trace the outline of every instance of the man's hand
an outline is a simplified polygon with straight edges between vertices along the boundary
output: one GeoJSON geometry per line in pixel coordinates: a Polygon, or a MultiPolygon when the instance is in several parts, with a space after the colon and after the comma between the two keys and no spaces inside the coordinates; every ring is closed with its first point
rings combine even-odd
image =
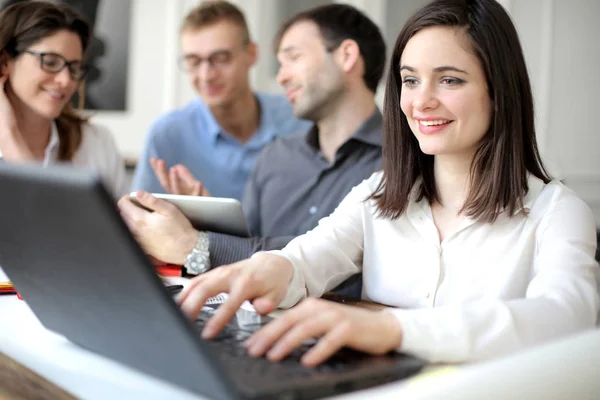
{"type": "Polygon", "coordinates": [[[168,193],[182,195],[210,197],[210,194],[201,182],[196,179],[188,168],[181,164],[178,164],[172,167],[167,171],[165,160],[155,158],[151,158],[150,163],[161,185],[168,193]]]}
{"type": "Polygon", "coordinates": [[[265,354],[270,361],[280,361],[294,350],[302,345],[308,339],[319,338],[318,342],[307,352],[303,355],[301,362],[306,366],[313,367],[324,361],[344,346],[376,355],[384,354],[399,347],[402,340],[402,331],[399,322],[393,314],[383,311],[372,311],[335,303],[321,299],[309,298],[274,320],[250,337],[245,344],[251,356],[259,357],[265,354]]]}
{"type": "Polygon", "coordinates": [[[146,210],[133,204],[128,195],[122,197],[118,203],[121,215],[140,244],[149,255],[165,262],[179,265],[183,265],[187,256],[195,246],[198,236],[198,232],[192,226],[188,219],[172,203],[156,198],[147,192],[137,191],[136,196],[140,204],[151,211],[146,210]]]}
{"type": "Polygon", "coordinates": [[[208,298],[223,292],[229,293],[229,298],[220,306],[215,314],[207,323],[202,333],[204,338],[211,338],[217,335],[232,318],[245,300],[251,301],[257,312],[263,315],[275,310],[284,298],[293,275],[293,266],[285,257],[263,253],[257,253],[249,259],[226,266],[222,266],[192,279],[189,284],[179,296],[179,301],[182,309],[192,320],[196,319],[208,298]]]}

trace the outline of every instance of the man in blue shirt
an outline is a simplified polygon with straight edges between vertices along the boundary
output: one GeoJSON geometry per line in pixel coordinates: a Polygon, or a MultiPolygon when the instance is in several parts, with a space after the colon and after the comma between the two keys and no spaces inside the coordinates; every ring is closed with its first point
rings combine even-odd
{"type": "Polygon", "coordinates": [[[236,6],[224,1],[210,1],[202,3],[187,15],[181,26],[181,51],[180,66],[186,73],[199,97],[184,107],[173,111],[159,118],[151,127],[133,179],[132,190],[142,189],[151,192],[164,192],[163,186],[172,188],[180,180],[181,185],[185,185],[185,174],[167,173],[171,167],[178,166],[174,169],[188,171],[200,181],[212,196],[241,199],[247,178],[257,156],[265,145],[278,136],[304,131],[311,125],[307,122],[296,119],[289,103],[283,96],[252,92],[249,81],[249,70],[257,60],[257,46],[250,39],[246,22],[242,13],[236,6]]]}

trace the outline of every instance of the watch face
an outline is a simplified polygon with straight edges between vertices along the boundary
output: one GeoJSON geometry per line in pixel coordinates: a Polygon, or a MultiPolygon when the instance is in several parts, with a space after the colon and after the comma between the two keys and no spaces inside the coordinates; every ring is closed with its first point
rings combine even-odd
{"type": "Polygon", "coordinates": [[[207,255],[202,255],[198,253],[193,252],[188,258],[184,266],[190,274],[195,274],[197,275],[206,272],[209,268],[209,260],[207,255]]]}
{"type": "Polygon", "coordinates": [[[194,249],[187,258],[185,262],[184,266],[190,274],[198,275],[203,273],[207,271],[210,267],[210,260],[208,256],[208,251],[199,252],[198,250],[194,249]]]}
{"type": "Polygon", "coordinates": [[[191,253],[187,257],[184,266],[188,272],[188,273],[197,275],[205,272],[210,269],[209,246],[208,234],[205,232],[199,232],[198,238],[195,246],[191,253]]]}

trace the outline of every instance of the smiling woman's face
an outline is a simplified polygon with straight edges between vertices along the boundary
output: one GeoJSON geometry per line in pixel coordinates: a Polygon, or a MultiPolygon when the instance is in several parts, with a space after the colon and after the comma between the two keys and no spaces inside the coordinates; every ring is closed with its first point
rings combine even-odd
{"type": "MultiPolygon", "coordinates": [[[[41,69],[40,56],[23,52],[8,63],[8,70],[10,86],[18,106],[25,106],[40,116],[50,119],[54,119],[58,117],[77,89],[80,81],[72,79],[69,70],[66,66],[58,73],[47,72],[41,69]]],[[[82,46],[79,36],[72,32],[61,30],[37,42],[25,49],[39,53],[54,53],[63,57],[68,61],[82,61],[82,46]]]]}
{"type": "Polygon", "coordinates": [[[423,152],[432,155],[462,155],[472,157],[489,127],[492,114],[492,103],[489,95],[485,76],[480,62],[471,47],[465,33],[461,29],[445,27],[432,27],[421,30],[409,40],[402,54],[399,67],[402,79],[401,108],[423,152]]]}

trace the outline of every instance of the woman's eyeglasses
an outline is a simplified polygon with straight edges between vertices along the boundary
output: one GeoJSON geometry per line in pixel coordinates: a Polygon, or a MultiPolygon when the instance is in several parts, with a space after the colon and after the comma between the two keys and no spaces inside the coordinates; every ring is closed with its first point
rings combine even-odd
{"type": "Polygon", "coordinates": [[[88,70],[88,66],[79,61],[68,61],[62,56],[58,54],[49,52],[38,52],[30,50],[23,50],[22,53],[27,53],[39,57],[40,61],[40,68],[44,71],[52,73],[59,73],[66,67],[68,68],[71,78],[78,81],[84,78],[88,70]]]}

